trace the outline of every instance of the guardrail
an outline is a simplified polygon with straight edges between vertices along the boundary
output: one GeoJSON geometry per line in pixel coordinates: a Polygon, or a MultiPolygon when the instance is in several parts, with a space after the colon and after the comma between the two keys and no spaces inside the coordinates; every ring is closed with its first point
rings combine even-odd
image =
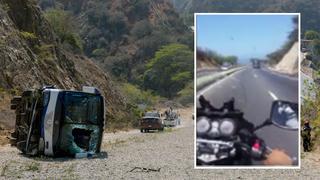
{"type": "Polygon", "coordinates": [[[195,83],[197,83],[196,87],[197,85],[197,90],[199,90],[212,83],[229,75],[244,68],[243,66],[241,67],[234,68],[226,71],[225,71],[208,75],[197,78],[197,82],[195,83]]]}

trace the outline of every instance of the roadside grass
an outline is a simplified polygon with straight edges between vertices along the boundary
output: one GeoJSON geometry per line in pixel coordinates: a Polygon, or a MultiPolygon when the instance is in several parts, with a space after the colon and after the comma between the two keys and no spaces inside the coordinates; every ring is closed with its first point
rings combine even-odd
{"type": "Polygon", "coordinates": [[[138,137],[134,137],[131,139],[135,142],[141,143],[146,141],[145,140],[145,139],[138,137]]]}
{"type": "Polygon", "coordinates": [[[5,176],[6,171],[8,167],[8,164],[5,164],[2,169],[1,172],[0,176],[5,176]]]}
{"type": "Polygon", "coordinates": [[[177,129],[177,128],[170,127],[166,127],[166,129],[165,127],[163,133],[170,133],[178,130],[177,129]]]}
{"type": "Polygon", "coordinates": [[[102,147],[105,148],[113,148],[117,147],[124,146],[127,141],[128,140],[123,140],[117,139],[113,142],[107,142],[102,144],[102,147]]]}
{"type": "Polygon", "coordinates": [[[29,171],[34,171],[32,172],[40,171],[40,163],[38,162],[32,162],[30,164],[29,162],[26,166],[26,169],[24,170],[29,171]]]}
{"type": "Polygon", "coordinates": [[[102,144],[102,148],[109,148],[122,147],[127,145],[125,144],[129,142],[142,143],[149,140],[155,140],[157,137],[156,133],[149,133],[148,136],[136,136],[130,137],[126,139],[116,139],[115,141],[107,142],[102,144]]]}
{"type": "Polygon", "coordinates": [[[20,178],[21,178],[21,175],[24,170],[25,172],[25,169],[23,168],[21,168],[21,163],[18,162],[14,160],[10,160],[10,161],[5,162],[3,168],[2,166],[0,177],[5,177],[5,178],[10,177],[17,178],[15,179],[20,178]]]}
{"type": "Polygon", "coordinates": [[[75,171],[76,163],[75,165],[74,163],[69,166],[70,167],[65,168],[64,173],[66,174],[61,178],[64,179],[78,179],[74,173],[75,171]]]}

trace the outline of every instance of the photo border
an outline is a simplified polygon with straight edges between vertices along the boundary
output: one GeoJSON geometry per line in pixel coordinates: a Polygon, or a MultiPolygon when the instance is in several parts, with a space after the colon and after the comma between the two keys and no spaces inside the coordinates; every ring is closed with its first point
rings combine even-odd
{"type": "Polygon", "coordinates": [[[194,13],[194,69],[194,169],[266,169],[264,170],[271,169],[301,169],[301,134],[300,136],[301,130],[301,113],[300,115],[301,109],[301,103],[300,92],[301,88],[300,79],[300,75],[301,53],[301,13],[194,13]],[[299,119],[298,140],[298,166],[243,166],[231,166],[233,165],[227,166],[197,166],[196,163],[196,133],[197,101],[197,76],[196,78],[197,70],[196,54],[197,46],[197,16],[199,15],[203,15],[207,16],[212,15],[294,15],[298,16],[298,72],[298,108],[299,116],[298,114],[299,119]]]}

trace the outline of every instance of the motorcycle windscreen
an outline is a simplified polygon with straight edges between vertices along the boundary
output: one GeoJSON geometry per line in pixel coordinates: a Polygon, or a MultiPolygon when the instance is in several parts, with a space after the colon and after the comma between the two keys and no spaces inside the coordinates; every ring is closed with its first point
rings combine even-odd
{"type": "Polygon", "coordinates": [[[86,152],[95,153],[99,151],[101,143],[103,128],[103,98],[100,96],[85,93],[77,92],[65,92],[63,104],[64,113],[63,114],[63,122],[61,130],[60,139],[60,150],[70,155],[73,155],[77,153],[82,153],[86,152]]]}

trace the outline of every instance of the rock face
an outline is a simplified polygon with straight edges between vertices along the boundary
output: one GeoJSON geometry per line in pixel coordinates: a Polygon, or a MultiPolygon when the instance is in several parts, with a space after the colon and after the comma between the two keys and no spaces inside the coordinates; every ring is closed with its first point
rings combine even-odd
{"type": "Polygon", "coordinates": [[[53,32],[51,27],[42,14],[39,7],[37,7],[36,2],[27,0],[0,0],[0,88],[6,90],[13,89],[20,90],[39,87],[43,85],[55,85],[59,88],[68,89],[75,89],[80,90],[83,85],[91,85],[99,88],[103,93],[105,97],[107,109],[107,115],[110,121],[115,121],[120,119],[124,119],[128,116],[127,107],[125,100],[111,81],[109,76],[87,58],[81,55],[75,55],[62,49],[57,38],[53,32]]]}
{"type": "Polygon", "coordinates": [[[299,69],[298,66],[299,60],[298,56],[299,48],[298,42],[295,42],[290,49],[283,57],[280,62],[276,65],[274,69],[277,71],[287,74],[298,74],[299,69]]]}

